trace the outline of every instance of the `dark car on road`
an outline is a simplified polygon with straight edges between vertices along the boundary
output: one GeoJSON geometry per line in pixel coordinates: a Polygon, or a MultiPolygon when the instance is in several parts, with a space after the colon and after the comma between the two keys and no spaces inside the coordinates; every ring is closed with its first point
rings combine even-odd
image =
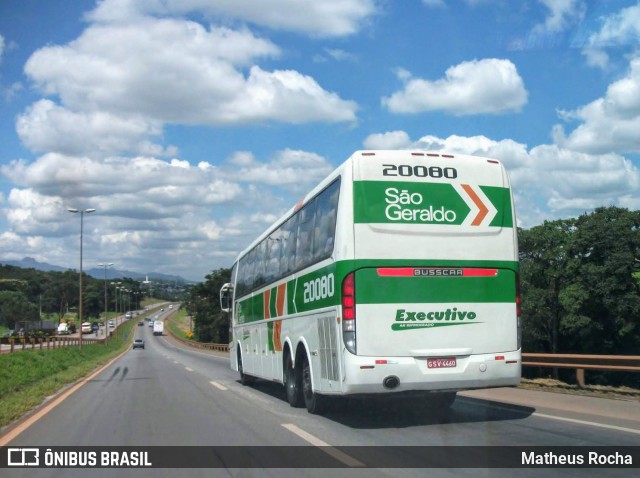
{"type": "Polygon", "coordinates": [[[135,339],[133,343],[133,349],[140,348],[144,349],[145,347],[145,345],[144,340],[140,339],[135,339]]]}

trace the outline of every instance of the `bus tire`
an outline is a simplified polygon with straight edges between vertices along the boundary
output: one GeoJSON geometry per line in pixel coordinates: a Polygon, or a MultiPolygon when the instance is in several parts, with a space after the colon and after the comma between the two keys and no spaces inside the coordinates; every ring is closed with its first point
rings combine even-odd
{"type": "Polygon", "coordinates": [[[286,396],[287,400],[291,407],[298,408],[302,407],[303,403],[301,380],[301,374],[297,373],[300,369],[294,369],[292,365],[292,361],[289,354],[284,366],[284,370],[285,384],[284,382],[286,396]]]}
{"type": "Polygon", "coordinates": [[[238,351],[237,361],[238,365],[238,370],[240,377],[240,383],[244,386],[250,385],[254,380],[254,378],[244,373],[243,368],[242,359],[242,355],[240,351],[238,351]]]}
{"type": "Polygon", "coordinates": [[[326,398],[322,395],[313,392],[311,376],[311,369],[308,360],[304,356],[302,366],[302,394],[304,398],[304,402],[308,412],[312,414],[320,414],[326,409],[326,398]]]}

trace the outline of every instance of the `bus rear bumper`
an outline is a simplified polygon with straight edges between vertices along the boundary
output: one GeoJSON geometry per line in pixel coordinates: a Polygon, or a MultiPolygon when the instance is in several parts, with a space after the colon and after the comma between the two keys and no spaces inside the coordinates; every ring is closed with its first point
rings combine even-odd
{"type": "Polygon", "coordinates": [[[412,391],[453,391],[518,385],[521,377],[521,351],[509,352],[455,357],[455,366],[450,362],[429,363],[428,357],[366,357],[356,356],[346,353],[345,362],[345,379],[343,383],[343,394],[381,394],[412,391]]]}

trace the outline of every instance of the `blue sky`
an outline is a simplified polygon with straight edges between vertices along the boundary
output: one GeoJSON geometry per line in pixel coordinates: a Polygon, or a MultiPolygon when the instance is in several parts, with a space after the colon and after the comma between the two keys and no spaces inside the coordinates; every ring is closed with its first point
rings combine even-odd
{"type": "Polygon", "coordinates": [[[604,205],[640,209],[640,3],[636,1],[576,0],[322,0],[119,0],[50,2],[43,0],[0,0],[0,260],[27,257],[72,268],[77,267],[79,221],[66,208],[94,208],[98,211],[85,217],[84,261],[88,268],[100,262],[114,262],[119,269],[173,273],[198,281],[213,269],[230,266],[237,253],[356,149],[422,149],[483,155],[501,159],[510,171],[519,225],[529,228],[547,219],[571,217],[604,205]]]}

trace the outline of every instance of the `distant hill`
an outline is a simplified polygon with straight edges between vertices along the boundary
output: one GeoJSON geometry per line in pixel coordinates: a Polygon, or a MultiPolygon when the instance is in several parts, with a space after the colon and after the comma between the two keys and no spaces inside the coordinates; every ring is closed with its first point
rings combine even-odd
{"type": "Polygon", "coordinates": [[[37,262],[34,258],[26,257],[21,260],[0,260],[0,264],[4,265],[8,265],[21,268],[31,268],[36,270],[48,272],[48,271],[63,272],[72,268],[65,268],[53,265],[46,263],[37,262]]]}
{"type": "MultiPolygon", "coordinates": [[[[137,280],[144,281],[147,277],[151,280],[167,281],[185,283],[190,282],[180,276],[153,272],[145,273],[123,270],[119,270],[112,267],[106,269],[106,279],[113,279],[127,277],[137,280]]],[[[74,268],[66,268],[46,263],[38,262],[34,258],[26,257],[21,260],[4,260],[0,259],[0,264],[23,268],[29,268],[41,271],[46,271],[63,272],[70,269],[77,270],[74,268]]],[[[86,274],[99,279],[105,279],[105,272],[104,268],[92,268],[83,270],[86,274]]]]}

